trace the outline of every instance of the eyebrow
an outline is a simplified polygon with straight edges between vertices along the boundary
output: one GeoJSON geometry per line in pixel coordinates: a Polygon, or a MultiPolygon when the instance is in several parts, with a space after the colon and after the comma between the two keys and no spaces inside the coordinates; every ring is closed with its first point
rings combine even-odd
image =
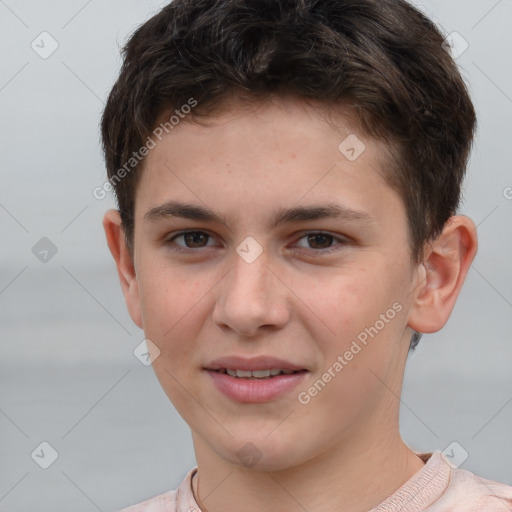
{"type": "MultiPolygon", "coordinates": [[[[333,203],[324,204],[318,205],[312,205],[300,207],[284,208],[278,210],[274,212],[270,219],[270,230],[278,226],[278,225],[299,222],[311,221],[323,219],[334,219],[351,222],[356,221],[370,226],[375,225],[375,219],[366,212],[350,209],[339,204],[333,203]]],[[[171,200],[150,209],[144,214],[144,221],[152,222],[173,217],[205,222],[212,223],[227,224],[227,220],[222,216],[217,214],[208,208],[202,206],[171,200]]]]}

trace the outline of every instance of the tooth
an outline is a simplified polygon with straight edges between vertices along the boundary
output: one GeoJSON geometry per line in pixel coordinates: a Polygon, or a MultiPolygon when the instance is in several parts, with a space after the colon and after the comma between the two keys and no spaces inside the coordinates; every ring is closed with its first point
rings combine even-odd
{"type": "Polygon", "coordinates": [[[236,371],[236,376],[239,377],[251,377],[251,371],[237,370],[236,371]]]}
{"type": "Polygon", "coordinates": [[[262,378],[269,377],[270,375],[270,370],[262,370],[260,371],[252,371],[252,376],[256,377],[257,378],[262,378]]]}
{"type": "Polygon", "coordinates": [[[275,368],[271,369],[254,371],[250,371],[234,369],[224,369],[220,370],[222,373],[226,373],[231,376],[234,377],[254,379],[262,379],[284,374],[289,375],[297,372],[290,370],[285,370],[275,368]]]}

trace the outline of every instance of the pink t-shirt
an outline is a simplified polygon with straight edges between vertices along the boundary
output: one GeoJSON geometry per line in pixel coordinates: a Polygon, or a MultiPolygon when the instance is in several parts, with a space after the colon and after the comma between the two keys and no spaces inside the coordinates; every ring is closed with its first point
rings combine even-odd
{"type": "MultiPolygon", "coordinates": [[[[474,512],[478,511],[493,512],[512,512],[512,486],[482,478],[469,471],[462,469],[453,469],[448,460],[439,450],[432,453],[416,453],[427,464],[388,498],[369,512],[474,512]]],[[[119,512],[201,512],[192,492],[192,478],[198,468],[194,467],[188,473],[178,488],[124,509],[119,512]]]]}

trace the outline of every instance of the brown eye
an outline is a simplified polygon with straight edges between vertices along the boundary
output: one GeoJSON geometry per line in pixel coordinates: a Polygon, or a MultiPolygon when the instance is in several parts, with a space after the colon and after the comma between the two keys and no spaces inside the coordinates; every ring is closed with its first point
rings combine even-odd
{"type": "Polygon", "coordinates": [[[195,249],[199,249],[213,245],[207,243],[213,237],[207,233],[200,231],[186,231],[178,234],[167,240],[166,245],[170,246],[171,249],[179,253],[193,253],[195,249]],[[181,238],[183,242],[177,243],[176,240],[180,240],[181,238]]]}
{"type": "Polygon", "coordinates": [[[322,232],[310,232],[312,233],[307,233],[299,239],[299,241],[306,240],[306,245],[298,243],[297,245],[301,251],[308,250],[321,255],[330,253],[338,250],[349,243],[349,240],[341,236],[337,236],[322,232]],[[338,242],[333,244],[333,242],[338,242]]]}
{"type": "Polygon", "coordinates": [[[187,247],[191,248],[204,247],[206,242],[209,235],[201,232],[189,232],[182,235],[187,246],[187,247]]]}
{"type": "Polygon", "coordinates": [[[312,234],[308,235],[308,241],[313,249],[324,249],[329,247],[334,239],[332,235],[321,233],[317,234],[312,234]]]}

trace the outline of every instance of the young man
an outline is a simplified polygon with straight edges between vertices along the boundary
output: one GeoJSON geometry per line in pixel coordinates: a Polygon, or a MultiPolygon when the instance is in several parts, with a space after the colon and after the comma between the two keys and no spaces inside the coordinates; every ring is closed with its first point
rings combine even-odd
{"type": "Polygon", "coordinates": [[[106,212],[103,224],[131,318],[144,331],[156,376],[171,401],[191,428],[197,464],[177,488],[128,508],[124,511],[321,511],[512,511],[512,488],[452,467],[442,452],[414,453],[399,434],[399,400],[408,351],[422,333],[437,332],[447,322],[477,249],[476,227],[469,218],[455,213],[475,127],[475,114],[468,92],[436,26],[403,0],[221,0],[214,2],[175,0],[137,30],[125,47],[123,68],[104,109],[102,133],[110,186],[114,187],[120,209],[106,212]]]}

